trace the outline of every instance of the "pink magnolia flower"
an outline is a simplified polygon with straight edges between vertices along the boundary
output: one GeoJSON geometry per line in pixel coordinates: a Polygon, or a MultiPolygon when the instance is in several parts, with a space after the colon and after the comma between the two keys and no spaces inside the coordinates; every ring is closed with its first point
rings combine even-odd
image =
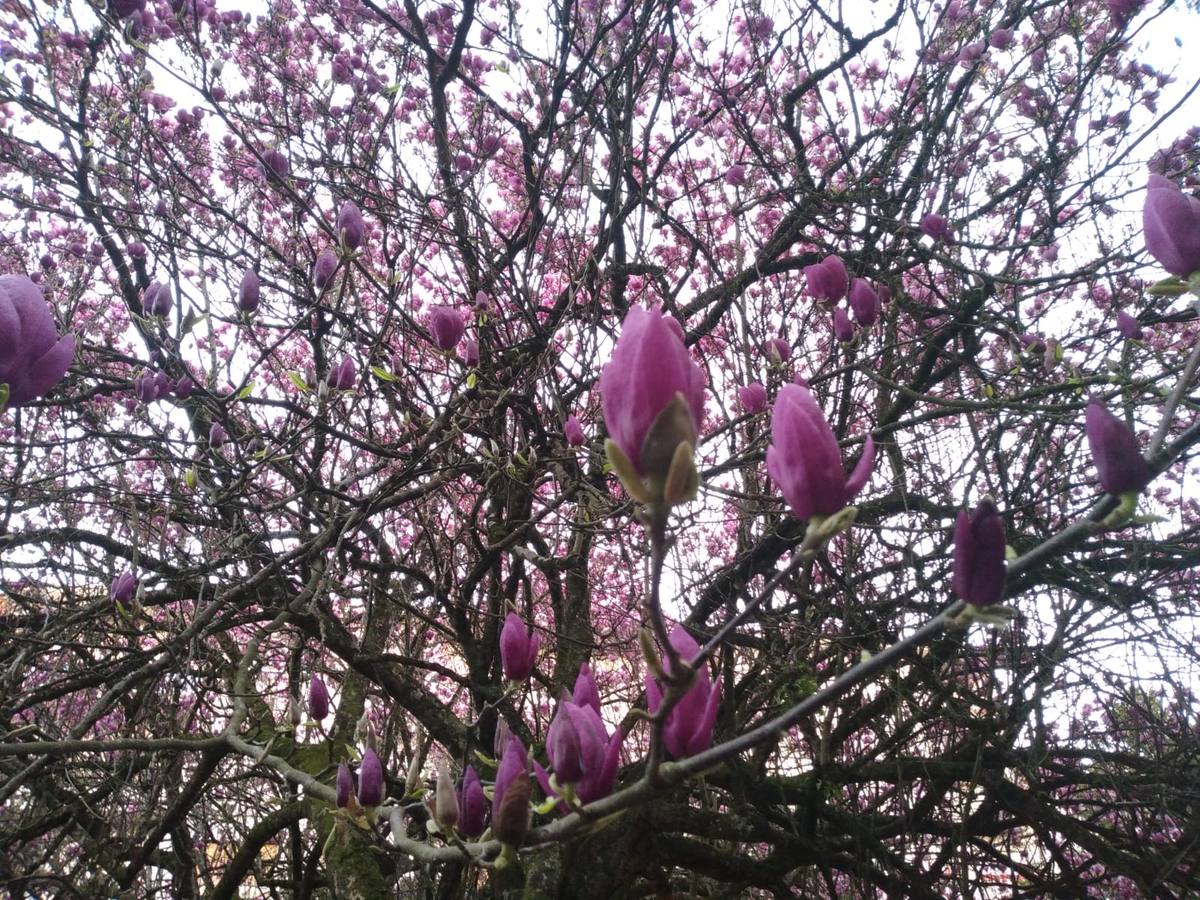
{"type": "Polygon", "coordinates": [[[921,218],[919,226],[921,232],[935,241],[940,241],[948,244],[952,242],[952,232],[948,220],[944,217],[935,213],[927,213],[921,218]]]}
{"type": "Polygon", "coordinates": [[[127,570],[112,580],[110,588],[110,598],[114,601],[127,606],[135,595],[138,584],[138,580],[131,571],[127,570]]]}
{"type": "Polygon", "coordinates": [[[955,593],[963,600],[981,607],[997,603],[1003,595],[1006,573],[1006,540],[1004,523],[991,499],[984,499],[970,515],[965,509],[959,512],[955,528],[952,585],[955,593]]]}
{"type": "Polygon", "coordinates": [[[531,630],[527,630],[524,621],[514,612],[509,612],[500,633],[500,649],[502,670],[505,677],[512,681],[523,681],[529,677],[533,670],[540,643],[540,635],[531,630]]]}
{"type": "Polygon", "coordinates": [[[1102,488],[1108,493],[1115,495],[1140,491],[1151,481],[1152,475],[1139,447],[1136,437],[1128,426],[1096,400],[1091,400],[1086,409],[1086,435],[1102,488]]]}
{"type": "MultiPolygon", "coordinates": [[[[706,666],[700,666],[691,687],[669,714],[663,728],[663,740],[667,751],[674,759],[682,759],[704,751],[711,745],[721,694],[720,682],[713,682],[706,666]]],[[[683,660],[690,662],[699,652],[700,647],[681,625],[676,625],[668,637],[672,646],[683,660]]],[[[644,678],[649,712],[655,713],[662,704],[663,691],[657,680],[648,672],[644,678]]],[[[670,672],[670,659],[665,655],[661,664],[665,671],[670,672]]]]}
{"type": "Polygon", "coordinates": [[[1143,336],[1143,331],[1141,326],[1137,319],[1132,315],[1124,311],[1118,311],[1117,316],[1117,327],[1120,334],[1125,338],[1131,340],[1140,340],[1143,336]]]}
{"type": "Polygon", "coordinates": [[[341,763],[338,768],[336,778],[336,804],[338,808],[345,808],[349,806],[350,799],[354,792],[354,778],[349,768],[345,763],[341,763]]]}
{"type": "Polygon", "coordinates": [[[570,446],[575,447],[581,446],[585,442],[586,438],[582,427],[576,416],[570,414],[565,421],[563,427],[564,436],[570,446]]]}
{"type": "Polygon", "coordinates": [[[314,674],[310,679],[309,692],[309,710],[314,720],[321,721],[329,715],[330,709],[330,696],[327,688],[323,681],[318,675],[314,674]]]}
{"type": "Polygon", "coordinates": [[[338,267],[338,257],[330,250],[326,249],[319,254],[313,266],[312,277],[313,283],[318,293],[322,293],[329,285],[338,267]]]}
{"type": "Polygon", "coordinates": [[[50,308],[40,288],[27,277],[19,275],[0,276],[0,385],[7,385],[7,402],[0,398],[0,412],[7,406],[20,407],[46,394],[65,376],[74,356],[75,340],[74,334],[58,335],[50,308]]]}
{"type": "Polygon", "coordinates": [[[845,295],[848,287],[849,277],[844,264],[838,255],[829,255],[822,262],[804,267],[808,293],[816,299],[831,303],[837,302],[845,295]]]}
{"type": "MultiPolygon", "coordinates": [[[[614,787],[623,735],[619,727],[610,737],[597,709],[589,705],[580,705],[572,701],[563,701],[547,733],[546,748],[555,783],[560,787],[569,784],[574,785],[576,796],[585,804],[608,795],[614,787]]],[[[547,797],[559,795],[546,770],[535,761],[532,767],[547,797]]]]}
{"type": "Polygon", "coordinates": [[[1152,174],[1149,179],[1143,214],[1144,235],[1147,249],[1164,268],[1173,275],[1183,278],[1200,269],[1200,199],[1184,193],[1177,184],[1160,175],[1152,174]]]}
{"type": "Polygon", "coordinates": [[[365,808],[377,807],[382,801],[384,794],[384,775],[382,763],[374,749],[368,748],[364,754],[360,765],[358,794],[357,798],[359,805],[365,808]]]}
{"type": "Polygon", "coordinates": [[[457,829],[464,837],[473,838],[482,835],[485,825],[485,796],[479,776],[473,766],[467,766],[458,795],[458,820],[457,829]]]}
{"type": "Polygon", "coordinates": [[[446,306],[434,306],[430,310],[428,326],[435,345],[444,352],[448,352],[454,349],[462,338],[465,331],[465,324],[461,315],[456,309],[446,306]]]}
{"type": "Polygon", "coordinates": [[[743,410],[749,414],[756,414],[762,412],[766,407],[767,391],[764,385],[757,381],[738,388],[738,398],[743,410]]]}
{"type": "Polygon", "coordinates": [[[150,284],[144,291],[142,299],[142,310],[144,315],[165,317],[169,315],[173,304],[170,290],[168,286],[156,281],[150,284]]]}
{"type": "Polygon", "coordinates": [[[881,300],[879,295],[866,279],[856,278],[850,290],[849,302],[855,318],[859,325],[866,327],[873,325],[878,319],[881,308],[881,300]]]}
{"type": "Polygon", "coordinates": [[[659,309],[648,310],[634,305],[627,313],[611,359],[602,372],[599,381],[604,419],[610,436],[640,475],[665,475],[678,443],[686,440],[694,446],[703,421],[705,380],[703,372],[693,360],[682,339],[678,322],[672,325],[659,309]],[[669,436],[678,439],[668,447],[646,446],[646,438],[659,415],[678,395],[682,396],[691,419],[683,433],[669,436]]]}
{"type": "Polygon", "coordinates": [[[783,338],[771,338],[766,341],[763,346],[768,357],[774,364],[781,364],[790,360],[792,352],[791,347],[783,338]]]}
{"type": "Polygon", "coordinates": [[[462,358],[464,364],[470,367],[478,367],[480,359],[478,341],[472,338],[468,338],[463,343],[462,358]]]}
{"type": "Polygon", "coordinates": [[[573,688],[572,701],[579,706],[589,706],[599,713],[600,709],[600,703],[598,687],[587,663],[585,661],[581,666],[573,688]]]}
{"type": "Polygon", "coordinates": [[[529,776],[529,760],[523,743],[513,735],[507,742],[496,776],[493,792],[492,817],[492,831],[498,839],[511,845],[518,845],[524,838],[529,826],[530,808],[529,804],[532,792],[529,776]]]}
{"type": "Polygon", "coordinates": [[[836,340],[843,343],[848,343],[854,339],[854,327],[846,310],[841,307],[837,307],[833,313],[833,332],[836,340]]]}
{"type": "Polygon", "coordinates": [[[336,225],[339,239],[348,250],[356,250],[361,245],[365,232],[365,223],[361,212],[356,204],[350,200],[346,200],[341,206],[338,213],[336,225]]]}
{"type": "Polygon", "coordinates": [[[797,519],[809,519],[815,515],[827,516],[839,512],[862,489],[869,477],[874,464],[875,444],[869,435],[860,459],[848,479],[845,475],[837,440],[808,388],[795,384],[787,384],[781,388],[772,413],[772,444],[768,449],[766,458],[768,473],[779,487],[797,519]]]}
{"type": "Polygon", "coordinates": [[[253,268],[246,268],[239,286],[238,305],[239,310],[248,313],[252,313],[258,309],[260,300],[260,282],[259,277],[253,268]]]}

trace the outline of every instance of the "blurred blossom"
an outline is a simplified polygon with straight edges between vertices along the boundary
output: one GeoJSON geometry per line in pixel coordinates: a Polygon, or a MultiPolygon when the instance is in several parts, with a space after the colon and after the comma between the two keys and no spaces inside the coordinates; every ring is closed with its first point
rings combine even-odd
{"type": "Polygon", "coordinates": [[[738,393],[739,402],[745,412],[752,414],[760,413],[766,408],[767,398],[767,391],[764,385],[758,382],[753,382],[739,388],[738,393]]]}
{"type": "Polygon", "coordinates": [[[573,447],[581,446],[585,441],[585,435],[582,427],[578,419],[573,415],[569,415],[564,423],[563,432],[565,437],[569,445],[573,447]]]}
{"type": "Polygon", "coordinates": [[[74,358],[74,335],[59,336],[50,307],[40,288],[23,275],[0,275],[0,383],[8,386],[7,403],[0,399],[0,413],[6,406],[16,408],[46,395],[64,377],[74,358]]]}
{"type": "Polygon", "coordinates": [[[815,299],[830,303],[838,302],[845,295],[848,287],[849,277],[843,261],[836,255],[829,255],[822,262],[804,267],[804,275],[806,280],[808,293],[815,299]]]}
{"type": "Polygon", "coordinates": [[[921,219],[919,225],[921,232],[935,241],[940,241],[948,244],[952,242],[953,236],[948,220],[939,214],[927,213],[921,219]]]}
{"type": "Polygon", "coordinates": [[[1097,400],[1091,400],[1086,409],[1086,435],[1102,488],[1109,494],[1118,495],[1141,491],[1153,478],[1139,447],[1137,438],[1127,425],[1107,409],[1097,400]]]}

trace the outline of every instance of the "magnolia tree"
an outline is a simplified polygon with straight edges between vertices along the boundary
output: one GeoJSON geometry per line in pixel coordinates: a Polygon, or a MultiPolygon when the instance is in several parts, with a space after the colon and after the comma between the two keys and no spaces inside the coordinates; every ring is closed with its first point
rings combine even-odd
{"type": "Polygon", "coordinates": [[[1188,477],[1200,438],[1197,412],[1200,132],[1175,112],[1192,90],[1149,36],[1176,10],[1135,0],[885,0],[870,4],[584,0],[525,7],[509,0],[277,0],[249,13],[205,0],[108,0],[108,6],[30,0],[5,7],[0,79],[0,486],[0,885],[19,896],[541,897],[1194,896],[1200,889],[1200,729],[1195,704],[1200,509],[1188,477]]]}

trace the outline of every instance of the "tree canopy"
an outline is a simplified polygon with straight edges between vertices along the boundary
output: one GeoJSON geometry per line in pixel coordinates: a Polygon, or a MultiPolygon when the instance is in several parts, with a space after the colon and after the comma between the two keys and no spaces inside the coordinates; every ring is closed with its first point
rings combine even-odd
{"type": "Polygon", "coordinates": [[[1196,459],[1200,354],[1200,131],[1181,112],[1200,79],[1158,36],[1174,5],[1133,0],[891,0],[849,5],[804,1],[274,0],[251,12],[206,0],[21,1],[4,6],[0,73],[0,879],[16,897],[1185,897],[1200,894],[1200,767],[1196,459]]]}

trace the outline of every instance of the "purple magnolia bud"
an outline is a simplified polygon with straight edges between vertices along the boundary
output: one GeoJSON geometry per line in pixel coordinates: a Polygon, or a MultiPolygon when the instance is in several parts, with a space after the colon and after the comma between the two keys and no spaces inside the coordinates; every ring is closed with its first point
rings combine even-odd
{"type": "Polygon", "coordinates": [[[525,748],[519,739],[514,736],[508,742],[497,772],[493,795],[492,831],[498,839],[513,846],[519,846],[528,830],[530,813],[529,804],[532,793],[532,788],[528,774],[529,764],[525,748]]]}
{"type": "Polygon", "coordinates": [[[1200,268],[1200,199],[1184,193],[1178,185],[1163,176],[1150,174],[1143,211],[1144,236],[1147,249],[1168,272],[1185,279],[1200,268]]]}
{"type": "Polygon", "coordinates": [[[365,223],[361,212],[356,204],[350,200],[346,200],[341,206],[338,213],[336,225],[339,239],[346,248],[352,251],[358,249],[362,242],[365,232],[365,223]]]}
{"type": "Polygon", "coordinates": [[[1117,316],[1117,328],[1120,334],[1125,338],[1131,340],[1140,340],[1143,336],[1143,331],[1140,324],[1136,318],[1127,312],[1122,311],[1118,311],[1117,316]]]}
{"type": "Polygon", "coordinates": [[[336,779],[336,804],[338,808],[347,808],[354,793],[354,778],[349,768],[345,763],[341,763],[338,768],[336,779]]]}
{"type": "MultiPolygon", "coordinates": [[[[680,759],[702,752],[711,745],[721,694],[720,682],[712,682],[706,665],[701,665],[690,688],[668,716],[663,729],[663,738],[666,749],[673,758],[680,759]]],[[[700,647],[681,625],[676,625],[669,636],[670,644],[682,659],[689,662],[699,653],[700,647]]],[[[663,692],[656,679],[647,673],[645,680],[648,709],[653,715],[662,703],[663,692]]],[[[670,656],[664,656],[661,667],[670,673],[670,656]]]]}
{"type": "Polygon", "coordinates": [[[533,670],[540,643],[540,636],[531,630],[527,630],[523,620],[514,612],[510,612],[506,617],[500,636],[500,650],[502,671],[506,679],[513,681],[523,681],[529,677],[533,670]]]}
{"type": "Polygon", "coordinates": [[[921,217],[919,227],[922,233],[935,241],[940,241],[948,244],[952,242],[952,232],[948,220],[944,217],[935,213],[928,213],[921,217]]]}
{"type": "MultiPolygon", "coordinates": [[[[1,275],[0,280],[0,384],[8,385],[7,407],[17,408],[46,395],[65,376],[74,356],[74,335],[59,336],[50,307],[40,288],[23,275],[1,275]]],[[[5,402],[0,400],[0,414],[6,407],[5,402]]]]}
{"type": "Polygon", "coordinates": [[[430,309],[428,327],[434,343],[441,351],[448,352],[454,349],[462,338],[465,330],[465,324],[462,317],[458,311],[452,307],[444,306],[435,306],[430,309]]]}
{"type": "Polygon", "coordinates": [[[763,347],[768,357],[774,364],[781,364],[789,361],[792,353],[791,347],[783,338],[771,338],[764,343],[763,347]]]}
{"type": "Polygon", "coordinates": [[[374,749],[368,748],[364,753],[360,767],[357,798],[359,805],[365,808],[372,808],[377,806],[382,802],[384,794],[384,775],[382,763],[374,749]]]}
{"type": "Polygon", "coordinates": [[[1003,595],[1006,573],[1006,540],[1003,520],[992,501],[985,498],[970,515],[965,509],[959,512],[955,528],[952,584],[955,594],[963,600],[980,607],[997,603],[1003,595]]]}
{"type": "Polygon", "coordinates": [[[869,435],[862,454],[848,480],[845,476],[837,440],[808,388],[795,384],[786,384],[780,389],[772,414],[772,443],[767,452],[767,470],[797,518],[807,520],[815,515],[826,516],[839,512],[861,489],[868,479],[874,464],[875,444],[869,435]]]}
{"type": "Polygon", "coordinates": [[[758,382],[753,382],[739,388],[738,393],[739,401],[744,411],[750,414],[756,414],[761,412],[766,408],[767,392],[765,386],[758,382]]]}
{"type": "Polygon", "coordinates": [[[444,833],[448,833],[454,829],[459,820],[459,807],[458,798],[450,772],[446,766],[441,766],[436,783],[433,807],[434,820],[444,833]]]}
{"type": "Polygon", "coordinates": [[[477,340],[469,338],[463,342],[462,357],[464,364],[470,367],[477,367],[479,363],[479,345],[477,340]]]}
{"type": "Polygon", "coordinates": [[[485,822],[485,795],[478,775],[473,766],[468,766],[465,771],[458,800],[458,822],[457,829],[464,837],[475,838],[483,834],[485,822]]]}
{"type": "Polygon", "coordinates": [[[147,248],[142,242],[133,242],[128,245],[127,250],[131,258],[138,260],[144,260],[147,255],[147,248]]]}
{"type": "Polygon", "coordinates": [[[740,164],[734,164],[726,172],[724,178],[725,183],[731,186],[739,186],[744,184],[746,180],[746,169],[744,165],[740,164]]]}
{"type": "Polygon", "coordinates": [[[1033,354],[1044,354],[1048,348],[1045,340],[1042,336],[1031,333],[1021,334],[1019,339],[1023,349],[1033,354]]]}
{"type": "Polygon", "coordinates": [[[148,371],[140,373],[133,381],[134,393],[138,400],[142,403],[148,405],[154,402],[158,397],[157,387],[155,381],[153,373],[148,371]]]}
{"type": "Polygon", "coordinates": [[[327,687],[319,676],[315,674],[310,679],[308,700],[310,714],[315,721],[322,721],[327,717],[330,711],[330,698],[327,687]]]}
{"type": "Polygon", "coordinates": [[[145,0],[109,0],[109,9],[116,18],[121,19],[125,19],[130,17],[139,12],[145,8],[145,0]]]}
{"type": "Polygon", "coordinates": [[[1095,399],[1088,403],[1086,414],[1086,434],[1092,456],[1097,469],[1101,486],[1107,493],[1115,495],[1141,491],[1153,478],[1139,447],[1136,436],[1125,424],[1095,399]]]}
{"type": "Polygon", "coordinates": [[[863,327],[869,327],[877,321],[881,310],[881,300],[879,295],[866,280],[856,277],[850,291],[849,302],[856,321],[863,327]]]}
{"type": "Polygon", "coordinates": [[[314,286],[318,293],[322,293],[329,285],[338,267],[338,258],[332,251],[327,249],[319,254],[313,266],[312,279],[314,286]]]}
{"type": "Polygon", "coordinates": [[[253,313],[258,309],[260,300],[260,280],[254,269],[248,267],[244,272],[239,286],[238,301],[238,307],[242,312],[253,313]]]}
{"type": "Polygon", "coordinates": [[[820,263],[804,267],[808,293],[816,299],[830,303],[838,302],[846,293],[850,281],[844,263],[838,255],[830,255],[820,263]]]}
{"type": "Polygon", "coordinates": [[[986,48],[984,41],[977,41],[964,46],[959,53],[957,58],[957,62],[964,67],[968,67],[973,63],[980,59],[986,48]]]}
{"type": "Polygon", "coordinates": [[[546,752],[559,784],[577,784],[587,772],[597,772],[602,770],[608,739],[597,711],[588,706],[581,707],[570,701],[563,701],[549,729],[546,740],[546,752]]]}
{"type": "Polygon", "coordinates": [[[178,379],[175,383],[173,389],[174,394],[180,399],[185,399],[191,396],[195,388],[195,384],[193,380],[190,376],[185,374],[178,379]]]}
{"type": "Polygon", "coordinates": [[[1014,31],[1011,29],[998,29],[989,36],[989,44],[993,49],[1005,50],[1012,46],[1014,41],[1014,31]]]}
{"type": "Polygon", "coordinates": [[[581,666],[573,689],[572,700],[575,704],[581,707],[590,707],[598,713],[600,712],[600,702],[598,688],[587,662],[584,662],[581,666]]]}
{"type": "Polygon", "coordinates": [[[665,318],[659,309],[648,310],[634,305],[627,313],[611,359],[604,368],[599,380],[603,414],[610,437],[641,476],[665,477],[678,445],[685,441],[695,447],[704,416],[704,372],[695,364],[681,338],[678,320],[665,318]],[[679,413],[655,428],[656,422],[678,397],[682,397],[682,408],[674,407],[679,413]],[[646,440],[652,433],[656,440],[646,440]]]}
{"type": "Polygon", "coordinates": [[[854,327],[846,310],[841,307],[837,307],[833,313],[833,332],[836,340],[843,343],[848,343],[854,339],[854,327]]]}
{"type": "Polygon", "coordinates": [[[165,372],[159,371],[153,377],[155,398],[161,398],[166,396],[170,391],[170,381],[168,376],[165,372]]]}
{"type": "Polygon", "coordinates": [[[220,422],[213,422],[209,434],[209,445],[214,449],[218,449],[225,445],[228,440],[228,434],[220,422]]]}
{"type": "Polygon", "coordinates": [[[118,602],[124,605],[128,605],[135,595],[138,585],[138,581],[131,571],[127,570],[112,580],[110,587],[110,597],[114,602],[118,602]]]}
{"type": "Polygon", "coordinates": [[[347,356],[342,359],[341,363],[331,368],[326,379],[327,384],[331,389],[347,391],[354,389],[357,375],[356,365],[351,357],[347,356]]]}
{"type": "Polygon", "coordinates": [[[151,283],[144,291],[142,299],[142,306],[143,314],[149,316],[159,316],[166,317],[170,312],[173,304],[170,290],[168,286],[157,281],[151,283]]]}
{"type": "Polygon", "coordinates": [[[570,414],[565,421],[563,427],[563,433],[569,445],[573,447],[581,446],[585,442],[586,438],[582,427],[576,416],[570,414]]]}
{"type": "Polygon", "coordinates": [[[487,135],[482,138],[478,147],[478,154],[482,157],[489,157],[495,154],[500,148],[502,144],[501,137],[494,135],[487,135]]]}
{"type": "Polygon", "coordinates": [[[501,759],[503,756],[509,741],[513,736],[510,727],[507,722],[503,717],[499,717],[497,723],[494,735],[493,754],[496,759],[501,759]]]}
{"type": "Polygon", "coordinates": [[[290,171],[290,164],[285,154],[278,149],[270,148],[261,152],[262,162],[259,167],[262,174],[267,181],[286,179],[290,171]]]}

